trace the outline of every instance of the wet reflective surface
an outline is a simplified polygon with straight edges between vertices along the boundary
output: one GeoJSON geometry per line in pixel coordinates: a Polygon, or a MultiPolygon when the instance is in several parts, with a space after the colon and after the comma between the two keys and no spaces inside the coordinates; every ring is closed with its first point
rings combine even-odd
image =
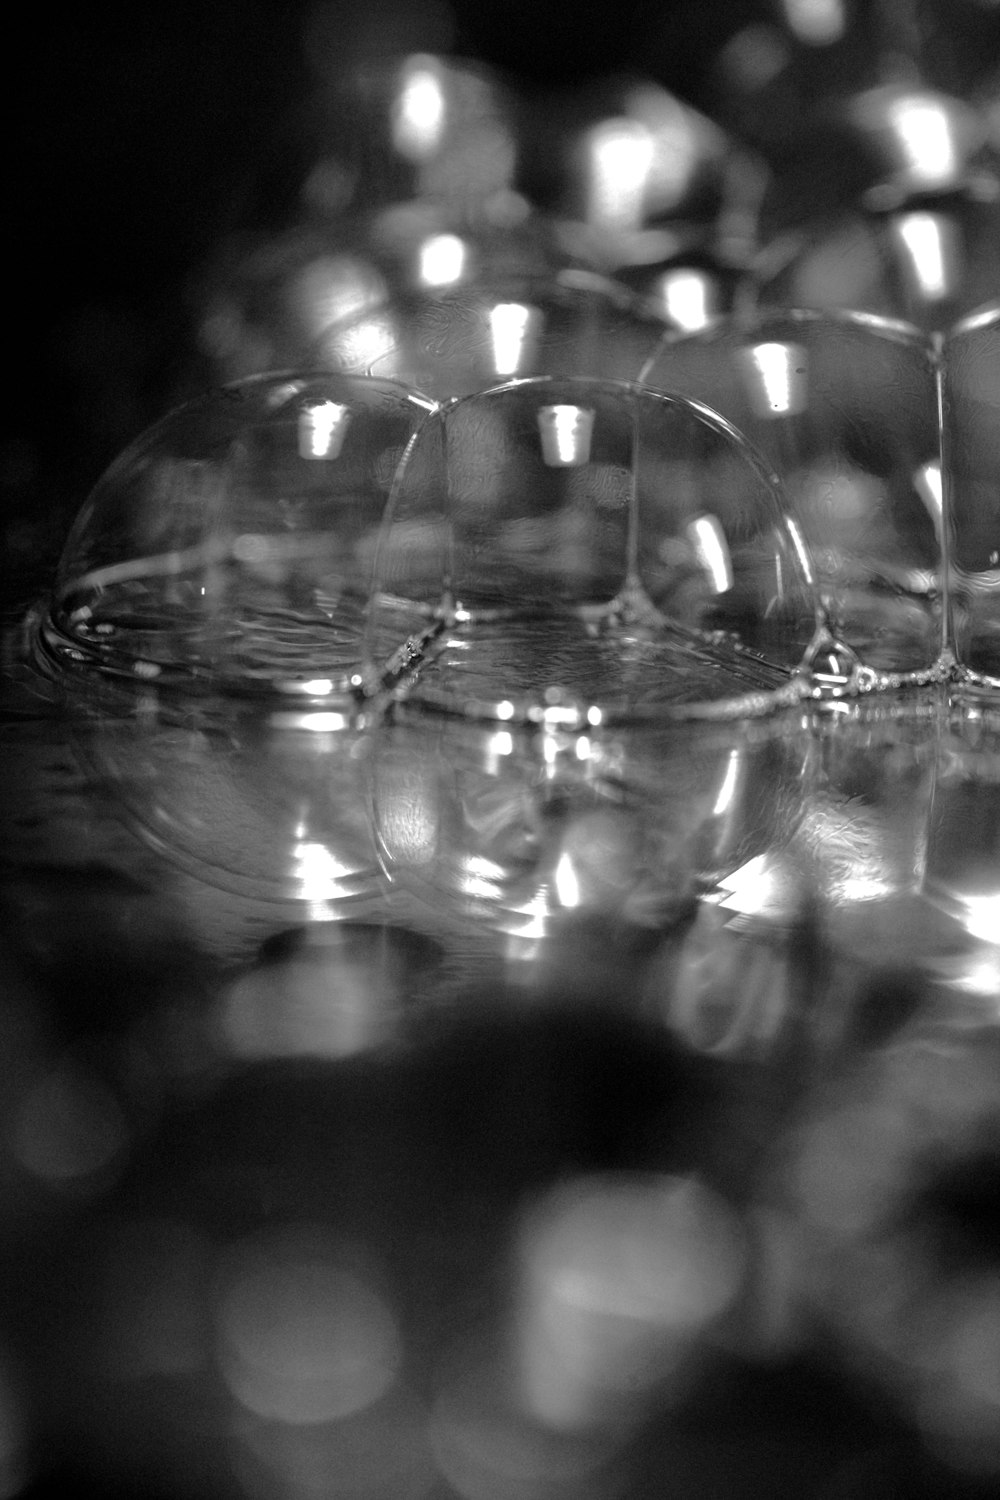
{"type": "Polygon", "coordinates": [[[1000,1055],[994,1043],[1000,976],[996,883],[1000,722],[990,705],[950,703],[943,689],[830,704],[745,724],[569,733],[533,725],[509,730],[396,709],[375,736],[368,776],[384,884],[358,915],[323,897],[282,902],[234,892],[149,850],[74,744],[74,729],[10,636],[4,686],[6,1094],[2,1143],[6,1464],[32,1487],[182,1495],[647,1496],[681,1472],[686,1494],[988,1495],[996,1481],[996,1164],[1000,1055]]]}

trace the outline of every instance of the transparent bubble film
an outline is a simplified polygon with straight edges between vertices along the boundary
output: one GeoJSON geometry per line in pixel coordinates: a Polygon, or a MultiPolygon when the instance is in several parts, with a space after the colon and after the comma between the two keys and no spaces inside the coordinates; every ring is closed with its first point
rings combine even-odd
{"type": "MultiPolygon", "coordinates": [[[[428,800],[411,755],[445,763],[459,748],[446,731],[414,729],[413,715],[498,729],[550,735],[593,736],[605,728],[758,720],[815,700],[840,702],[927,684],[987,695],[998,680],[993,649],[989,412],[996,401],[996,309],[985,309],[937,345],[913,329],[854,314],[772,313],[683,336],[659,333],[653,355],[632,346],[647,383],[548,372],[438,400],[397,379],[326,371],[252,377],[180,406],[130,446],[95,487],[67,541],[48,606],[36,613],[37,659],[67,692],[84,760],[113,791],[131,824],[163,853],[231,890],[319,905],[367,902],[408,869],[406,830],[428,800]]],[[[521,910],[504,877],[486,906],[521,910]]],[[[452,868],[443,834],[432,863],[452,868]]],[[[490,766],[504,747],[493,735],[484,753],[490,766]]]]}
{"type": "Polygon", "coordinates": [[[345,696],[359,663],[367,584],[385,502],[405,447],[432,404],[391,382],[340,376],[290,376],[251,379],[177,409],[130,447],[100,481],[68,538],[43,636],[44,645],[66,669],[97,668],[101,673],[151,685],[255,694],[271,692],[345,696]]]}
{"type": "Polygon", "coordinates": [[[816,635],[817,616],[808,557],[768,468],[728,424],[692,402],[622,383],[577,379],[534,379],[502,386],[443,406],[422,425],[400,469],[381,537],[368,645],[370,685],[403,689],[428,705],[475,716],[639,719],[723,704],[751,711],[760,697],[781,691],[816,635]]]}

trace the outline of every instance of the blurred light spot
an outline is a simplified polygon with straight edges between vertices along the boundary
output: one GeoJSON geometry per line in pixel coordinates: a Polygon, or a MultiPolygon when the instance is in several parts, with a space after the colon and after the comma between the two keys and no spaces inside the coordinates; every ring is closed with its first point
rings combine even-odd
{"type": "Polygon", "coordinates": [[[805,411],[807,404],[807,386],[806,377],[807,357],[805,349],[792,343],[770,342],[754,346],[745,351],[745,368],[749,377],[750,397],[757,415],[765,417],[792,415],[805,411]]]}
{"type": "Polygon", "coordinates": [[[528,364],[532,358],[539,315],[536,309],[517,303],[499,303],[492,308],[489,315],[490,330],[493,349],[493,369],[498,376],[512,376],[528,364]]]}
{"type": "Polygon", "coordinates": [[[607,1471],[608,1445],[588,1434],[555,1432],[538,1425],[520,1408],[515,1385],[508,1371],[486,1353],[496,1339],[478,1338],[476,1346],[453,1353],[439,1376],[439,1390],[432,1410],[429,1434],[435,1461],[450,1489],[466,1500],[603,1500],[612,1492],[607,1471]]]}
{"type": "Polygon", "coordinates": [[[268,560],[271,553],[272,539],[265,535],[252,533],[246,533],[237,537],[232,544],[232,555],[238,561],[250,564],[262,563],[268,560]]]}
{"type": "Polygon", "coordinates": [[[513,703],[508,700],[502,700],[497,706],[495,711],[497,719],[504,721],[512,719],[515,712],[515,707],[513,703]]]}
{"type": "Polygon", "coordinates": [[[270,410],[278,410],[302,392],[305,387],[305,382],[301,380],[288,380],[277,385],[265,393],[265,405],[270,410]]]}
{"type": "Polygon", "coordinates": [[[201,1369],[208,1355],[206,1325],[210,1246],[192,1226],[178,1219],[135,1219],[113,1228],[102,1251],[102,1275],[105,1288],[102,1336],[108,1376],[116,1380],[140,1379],[152,1375],[178,1376],[201,1369]]]}
{"type": "Polygon", "coordinates": [[[389,1305],[330,1235],[304,1228],[276,1231],[238,1244],[229,1255],[221,1277],[216,1310],[219,1361],[228,1388],[241,1405],[262,1417],[298,1425],[340,1420],[373,1405],[394,1386],[402,1354],[399,1333],[389,1305]]]}
{"type": "Polygon", "coordinates": [[[891,100],[888,107],[888,117],[903,153],[903,163],[908,181],[915,187],[926,190],[948,186],[961,166],[956,146],[954,122],[943,101],[932,96],[903,95],[891,100]]]}
{"type": "Polygon", "coordinates": [[[317,161],[307,174],[300,191],[304,203],[313,211],[332,216],[345,210],[353,197],[356,185],[355,176],[333,155],[317,161]]]}
{"type": "Polygon", "coordinates": [[[343,946],[332,942],[283,961],[260,963],[234,979],[222,995],[218,1021],[231,1054],[246,1058],[303,1057],[343,1058],[383,1044],[391,1037],[399,1006],[398,975],[370,950],[352,952],[347,939],[343,946]]]}
{"type": "Polygon", "coordinates": [[[121,1157],[128,1143],[128,1128],[116,1098],[98,1076],[79,1061],[67,1059],[42,1077],[24,1094],[13,1120],[11,1150],[23,1168],[56,1187],[89,1187],[89,1180],[103,1173],[121,1157]]]}
{"type": "Polygon", "coordinates": [[[575,742],[575,755],[578,761],[586,762],[590,759],[592,752],[592,743],[588,735],[579,735],[575,742]]]}
{"type": "MultiPolygon", "coordinates": [[[[628,120],[633,126],[637,123],[645,134],[635,134],[634,159],[627,169],[637,188],[641,171],[643,181],[642,197],[637,206],[645,217],[665,214],[677,208],[701,168],[720,156],[723,148],[723,134],[716,125],[661,87],[647,84],[630,90],[626,102],[628,120]]],[[[622,227],[628,228],[628,221],[623,219],[622,227]]]]}
{"type": "Polygon", "coordinates": [[[764,89],[782,73],[790,61],[789,43],[775,25],[753,24],[739,31],[725,43],[719,55],[719,61],[724,75],[739,92],[755,93],[764,89]]]}
{"type": "Polygon", "coordinates": [[[942,216],[924,212],[902,214],[895,219],[893,229],[907,256],[907,264],[919,295],[929,301],[942,300],[952,289],[946,241],[949,226],[942,216]]]}
{"type": "Polygon", "coordinates": [[[900,1196],[909,1189],[913,1143],[911,1122],[895,1101],[866,1101],[850,1099],[809,1124],[796,1168],[796,1183],[808,1219],[840,1239],[856,1239],[873,1232],[896,1212],[900,1196]]]}
{"type": "Polygon", "coordinates": [[[360,318],[384,301],[386,294],[385,284],[377,271],[366,262],[345,255],[320,257],[303,268],[289,290],[295,313],[310,337],[318,337],[334,325],[360,318]]]}
{"type": "Polygon", "coordinates": [[[402,155],[414,162],[424,161],[436,151],[443,137],[446,117],[446,100],[442,82],[440,66],[432,56],[417,55],[407,60],[404,68],[402,82],[395,107],[392,128],[393,143],[402,155]]]}
{"type": "Polygon", "coordinates": [[[411,1394],[396,1386],[387,1396],[361,1411],[336,1422],[304,1425],[265,1420],[242,1408],[234,1423],[234,1465],[241,1492],[260,1500],[369,1500],[423,1500],[436,1483],[428,1441],[426,1412],[411,1394]]]}
{"type": "Polygon", "coordinates": [[[706,272],[690,269],[678,269],[664,273],[658,280],[654,294],[664,315],[675,328],[685,332],[697,332],[705,328],[713,319],[716,288],[706,272]]]}
{"type": "Polygon", "coordinates": [[[1000,1281],[994,1272],[975,1278],[970,1276],[940,1297],[936,1307],[937,1325],[922,1353],[923,1375],[918,1403],[918,1417],[926,1440],[956,1468],[976,1475],[1000,1475],[1000,1281]]]}
{"type": "Polygon", "coordinates": [[[661,1003],[668,1026],[694,1051],[719,1055],[764,1051],[772,1044],[789,1012],[789,987],[786,957],[778,946],[759,941],[740,930],[720,911],[704,901],[699,907],[675,957],[661,1003]]]}
{"type": "Polygon", "coordinates": [[[442,234],[429,237],[420,245],[418,277],[422,284],[429,287],[441,287],[451,285],[460,281],[465,271],[467,256],[467,245],[460,237],[450,234],[442,234]]]}
{"type": "Polygon", "coordinates": [[[326,400],[304,407],[300,412],[298,422],[299,454],[306,459],[334,459],[340,456],[352,415],[349,406],[326,400]]]}
{"type": "Polygon", "coordinates": [[[277,729],[292,729],[327,735],[341,732],[352,727],[351,715],[337,712],[321,712],[303,711],[301,712],[276,712],[271,715],[269,722],[277,729]]]}
{"type": "Polygon", "coordinates": [[[998,1000],[1000,996],[1000,947],[990,947],[984,952],[980,951],[971,955],[957,955],[949,962],[942,962],[937,966],[942,984],[951,989],[992,1002],[990,1006],[994,1019],[998,1018],[998,1000]]]}
{"type": "Polygon", "coordinates": [[[594,415],[594,411],[572,405],[554,405],[540,408],[538,417],[544,462],[551,467],[578,467],[589,463],[594,415]]]}
{"type": "Polygon", "coordinates": [[[687,524],[685,530],[699,563],[709,576],[713,590],[717,595],[729,591],[733,585],[733,572],[728,546],[720,523],[716,517],[707,514],[698,517],[687,524]]]}
{"type": "MultiPolygon", "coordinates": [[[[322,356],[334,367],[350,372],[369,373],[374,365],[386,366],[393,354],[399,352],[399,337],[391,319],[387,315],[380,317],[363,317],[348,327],[331,329],[323,339],[322,356]]],[[[389,368],[384,368],[383,373],[393,373],[389,368]]]]}
{"type": "Polygon", "coordinates": [[[846,21],[843,0],[783,0],[783,7],[791,30],[802,41],[810,45],[823,46],[836,42],[844,33],[846,21]]]}
{"type": "Polygon", "coordinates": [[[654,157],[654,144],[649,129],[640,121],[623,117],[604,121],[587,132],[584,146],[587,162],[587,195],[585,213],[587,222],[598,228],[620,231],[626,231],[640,226],[643,221],[647,186],[654,157]]]}
{"type": "Polygon", "coordinates": [[[490,736],[488,748],[489,754],[494,757],[506,757],[513,753],[514,745],[513,738],[509,731],[496,731],[490,736]]]}
{"type": "Polygon", "coordinates": [[[574,908],[580,904],[581,896],[580,885],[572,856],[564,851],[557,862],[554,874],[555,892],[560,905],[565,908],[574,908]]]}
{"type": "Polygon", "coordinates": [[[549,1427],[572,1430],[638,1418],[649,1394],[673,1374],[706,1328],[735,1300],[743,1280],[744,1246],[737,1219],[720,1198],[692,1178],[623,1174],[576,1179],[553,1190],[522,1225],[522,1281],[517,1331],[522,1400],[528,1413],[549,1427]]]}

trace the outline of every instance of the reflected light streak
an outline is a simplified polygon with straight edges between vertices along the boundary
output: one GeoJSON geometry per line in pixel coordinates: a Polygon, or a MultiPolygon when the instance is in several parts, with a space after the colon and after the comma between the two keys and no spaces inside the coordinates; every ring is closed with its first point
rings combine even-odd
{"type": "Polygon", "coordinates": [[[738,748],[733,748],[729,751],[725,775],[712,811],[712,816],[721,817],[733,804],[738,783],[741,760],[741,754],[738,748]]]}
{"type": "Polygon", "coordinates": [[[905,250],[920,295],[930,301],[940,300],[948,294],[950,285],[945,240],[947,225],[941,216],[923,212],[904,214],[895,221],[894,230],[905,250]]]}
{"type": "Polygon", "coordinates": [[[460,281],[465,271],[467,258],[467,246],[460,237],[450,234],[442,234],[429,237],[420,245],[418,277],[422,284],[429,287],[442,287],[452,285],[460,281]]]}
{"type": "Polygon", "coordinates": [[[300,412],[298,423],[299,453],[304,459],[335,459],[340,456],[352,415],[349,406],[326,400],[306,407],[300,412]]]}
{"type": "Polygon", "coordinates": [[[846,22],[843,0],[783,0],[783,7],[790,29],[801,41],[814,46],[831,45],[842,37],[846,22]]]}
{"type": "Polygon", "coordinates": [[[596,227],[620,231],[636,228],[641,224],[650,172],[654,162],[654,142],[648,127],[639,121],[622,117],[601,122],[589,132],[586,140],[589,174],[586,211],[587,222],[596,227]]]}
{"type": "Polygon", "coordinates": [[[535,327],[538,321],[537,310],[518,303],[499,303],[492,308],[489,315],[490,333],[493,351],[493,369],[498,376],[514,376],[530,361],[533,347],[535,327]]]}
{"type": "Polygon", "coordinates": [[[594,416],[593,411],[573,405],[560,405],[541,407],[537,416],[544,461],[549,467],[579,467],[589,462],[594,416]]]}
{"type": "Polygon", "coordinates": [[[807,403],[807,385],[806,381],[807,359],[806,351],[796,344],[781,342],[768,342],[754,346],[746,351],[746,358],[749,364],[750,395],[758,415],[768,417],[792,415],[805,410],[807,403]]]}
{"type": "Polygon", "coordinates": [[[716,517],[707,514],[698,517],[688,523],[685,529],[699,563],[711,580],[712,589],[717,594],[725,593],[733,587],[733,572],[730,554],[721,525],[716,517]]]}
{"type": "Polygon", "coordinates": [[[404,70],[403,81],[396,105],[392,128],[393,144],[402,155],[414,162],[424,161],[434,153],[440,144],[444,133],[446,114],[446,101],[439,67],[430,56],[417,55],[407,61],[404,70]]]}

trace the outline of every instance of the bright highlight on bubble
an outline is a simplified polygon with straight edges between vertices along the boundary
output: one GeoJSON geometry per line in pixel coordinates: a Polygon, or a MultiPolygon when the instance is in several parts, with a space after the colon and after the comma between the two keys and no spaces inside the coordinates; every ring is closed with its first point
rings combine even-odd
{"type": "Polygon", "coordinates": [[[539,316],[536,310],[522,303],[496,303],[489,311],[489,321],[493,350],[493,368],[498,378],[513,377],[529,364],[533,356],[533,331],[539,316]]]}
{"type": "Polygon", "coordinates": [[[541,408],[538,418],[544,461],[551,467],[579,467],[589,462],[594,413],[585,409],[571,405],[554,405],[541,408]]]}
{"type": "Polygon", "coordinates": [[[350,409],[347,405],[328,400],[303,407],[299,415],[299,452],[304,459],[335,459],[340,456],[351,415],[350,409]]]}
{"type": "Polygon", "coordinates": [[[950,226],[942,216],[926,212],[913,212],[900,215],[894,222],[894,232],[902,244],[908,265],[920,296],[930,302],[939,301],[946,297],[952,289],[952,281],[949,251],[950,226]]]}

